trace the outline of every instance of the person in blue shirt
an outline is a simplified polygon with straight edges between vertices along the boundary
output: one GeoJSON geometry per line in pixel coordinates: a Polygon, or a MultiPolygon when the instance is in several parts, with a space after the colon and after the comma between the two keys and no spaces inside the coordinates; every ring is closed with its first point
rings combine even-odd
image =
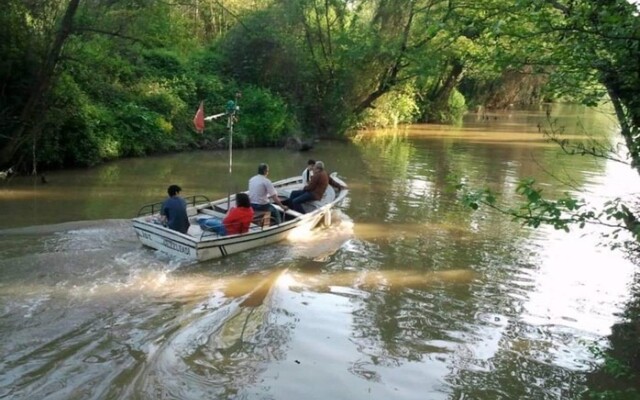
{"type": "Polygon", "coordinates": [[[160,213],[167,226],[171,229],[186,234],[190,225],[186,210],[187,205],[185,200],[177,195],[181,192],[181,188],[177,185],[170,185],[167,190],[169,197],[163,202],[160,213]]]}

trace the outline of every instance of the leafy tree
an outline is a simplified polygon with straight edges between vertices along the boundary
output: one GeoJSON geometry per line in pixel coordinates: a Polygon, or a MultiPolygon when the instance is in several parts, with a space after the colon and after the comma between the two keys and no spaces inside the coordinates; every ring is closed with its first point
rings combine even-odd
{"type": "MultiPolygon", "coordinates": [[[[198,2],[178,4],[140,0],[120,0],[107,3],[96,3],[84,1],[52,1],[34,4],[16,0],[11,0],[1,34],[9,39],[3,44],[7,58],[0,67],[0,74],[5,90],[0,93],[0,165],[19,164],[24,171],[31,160],[35,171],[37,162],[44,166],[93,165],[106,159],[182,149],[201,145],[211,133],[216,137],[225,129],[212,124],[205,137],[195,136],[190,123],[195,107],[200,100],[223,106],[226,101],[225,93],[235,93],[233,81],[225,88],[214,69],[221,63],[213,56],[205,56],[204,46],[194,34],[194,13],[202,17],[198,7],[213,3],[198,2]],[[28,33],[15,36],[14,31],[28,33]],[[22,75],[13,72],[17,67],[22,75]]],[[[230,16],[233,3],[225,3],[224,12],[230,16]]],[[[245,122],[250,122],[255,117],[248,114],[245,122]]]]}
{"type": "MultiPolygon", "coordinates": [[[[534,61],[550,70],[550,85],[557,95],[569,94],[586,105],[597,105],[606,97],[610,100],[620,125],[620,132],[625,144],[630,165],[639,171],[640,155],[640,102],[637,90],[640,85],[640,72],[637,61],[640,51],[640,23],[636,6],[624,0],[592,1],[569,1],[565,2],[548,0],[543,2],[529,1],[518,2],[523,11],[509,16],[507,36],[515,44],[520,44],[521,51],[512,53],[511,59],[525,64],[534,61]]],[[[567,198],[554,201],[542,200],[541,192],[533,187],[533,182],[527,182],[520,187],[526,199],[526,213],[509,212],[515,216],[524,220],[529,224],[549,223],[557,228],[567,229],[573,222],[582,227],[585,223],[613,224],[616,230],[628,230],[636,241],[640,240],[640,224],[633,205],[625,204],[621,199],[614,199],[601,211],[586,210],[586,203],[567,198]],[[529,194],[535,194],[541,198],[531,198],[529,194]]],[[[567,153],[589,155],[621,161],[613,148],[597,144],[586,145],[565,139],[555,129],[550,129],[549,138],[559,144],[567,153]]],[[[467,197],[471,205],[478,204],[473,198],[489,204],[490,197],[467,197]]]]}
{"type": "MultiPolygon", "coordinates": [[[[35,142],[40,135],[42,126],[36,122],[36,116],[44,107],[44,102],[52,85],[61,57],[64,45],[70,35],[73,28],[73,21],[81,0],[71,0],[66,4],[59,4],[54,1],[29,4],[30,8],[26,7],[24,3],[15,0],[10,2],[8,9],[8,17],[13,23],[9,26],[14,27],[18,24],[22,24],[26,31],[34,37],[33,44],[29,41],[9,40],[10,46],[23,46],[18,48],[14,47],[14,51],[30,54],[17,62],[26,62],[31,56],[35,66],[32,73],[21,83],[24,89],[18,97],[16,106],[11,106],[4,100],[2,114],[11,114],[3,118],[2,126],[8,134],[2,140],[0,151],[0,165],[11,161],[19,148],[30,138],[35,142]]],[[[3,81],[10,81],[10,75],[3,78],[3,81]]],[[[10,73],[12,69],[8,68],[4,73],[10,73]]]]}

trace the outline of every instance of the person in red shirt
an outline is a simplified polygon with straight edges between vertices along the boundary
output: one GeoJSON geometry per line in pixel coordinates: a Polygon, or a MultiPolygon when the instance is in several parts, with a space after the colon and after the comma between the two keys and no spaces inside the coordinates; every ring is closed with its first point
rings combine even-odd
{"type": "Polygon", "coordinates": [[[254,216],[254,211],[251,206],[248,194],[244,193],[237,193],[235,198],[236,202],[236,207],[233,208],[228,212],[223,221],[227,234],[230,235],[242,233],[246,233],[249,229],[249,227],[254,216]]]}
{"type": "Polygon", "coordinates": [[[215,217],[211,218],[204,218],[197,220],[203,230],[213,231],[221,236],[238,234],[247,232],[254,216],[254,211],[249,200],[249,196],[245,193],[236,193],[236,207],[231,208],[226,215],[223,220],[215,217]]]}

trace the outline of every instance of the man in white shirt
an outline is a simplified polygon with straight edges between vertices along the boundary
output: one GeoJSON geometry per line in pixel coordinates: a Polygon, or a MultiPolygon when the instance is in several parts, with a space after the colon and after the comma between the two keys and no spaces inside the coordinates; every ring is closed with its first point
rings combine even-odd
{"type": "Polygon", "coordinates": [[[303,186],[306,186],[313,175],[313,168],[315,164],[316,161],[312,159],[308,159],[307,167],[303,170],[302,175],[302,182],[303,186]]]}
{"type": "Polygon", "coordinates": [[[261,163],[258,167],[258,174],[252,177],[249,181],[249,196],[252,208],[256,211],[270,211],[277,225],[281,223],[281,216],[279,211],[271,204],[270,199],[273,201],[285,210],[288,208],[284,205],[283,205],[279,198],[276,190],[272,183],[267,177],[269,170],[269,166],[265,163],[261,163]]]}

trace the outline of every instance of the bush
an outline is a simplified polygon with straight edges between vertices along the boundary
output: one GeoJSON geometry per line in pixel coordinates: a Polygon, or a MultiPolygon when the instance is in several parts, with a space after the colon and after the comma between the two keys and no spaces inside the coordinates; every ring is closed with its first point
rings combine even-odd
{"type": "Polygon", "coordinates": [[[371,127],[382,128],[392,126],[396,126],[402,123],[410,123],[415,122],[419,114],[419,110],[415,100],[415,94],[412,88],[407,88],[400,90],[387,93],[375,101],[373,109],[369,109],[364,112],[358,124],[361,127],[371,127]]]}
{"type": "Polygon", "coordinates": [[[91,166],[100,162],[101,158],[99,150],[99,139],[94,128],[97,120],[91,112],[86,95],[81,90],[72,77],[67,74],[62,74],[56,86],[48,98],[50,106],[44,122],[40,139],[36,146],[36,157],[40,165],[59,167],[69,165],[91,166]]]}
{"type": "Polygon", "coordinates": [[[266,89],[250,86],[243,90],[242,97],[239,101],[240,109],[237,131],[239,139],[243,141],[245,145],[263,146],[268,145],[275,145],[283,142],[290,129],[293,124],[293,118],[290,114],[283,99],[266,89]]]}
{"type": "Polygon", "coordinates": [[[460,124],[467,108],[464,96],[459,91],[454,90],[451,94],[444,109],[434,103],[427,101],[424,104],[422,112],[423,117],[426,122],[434,121],[434,122],[446,124],[460,124]]]}

